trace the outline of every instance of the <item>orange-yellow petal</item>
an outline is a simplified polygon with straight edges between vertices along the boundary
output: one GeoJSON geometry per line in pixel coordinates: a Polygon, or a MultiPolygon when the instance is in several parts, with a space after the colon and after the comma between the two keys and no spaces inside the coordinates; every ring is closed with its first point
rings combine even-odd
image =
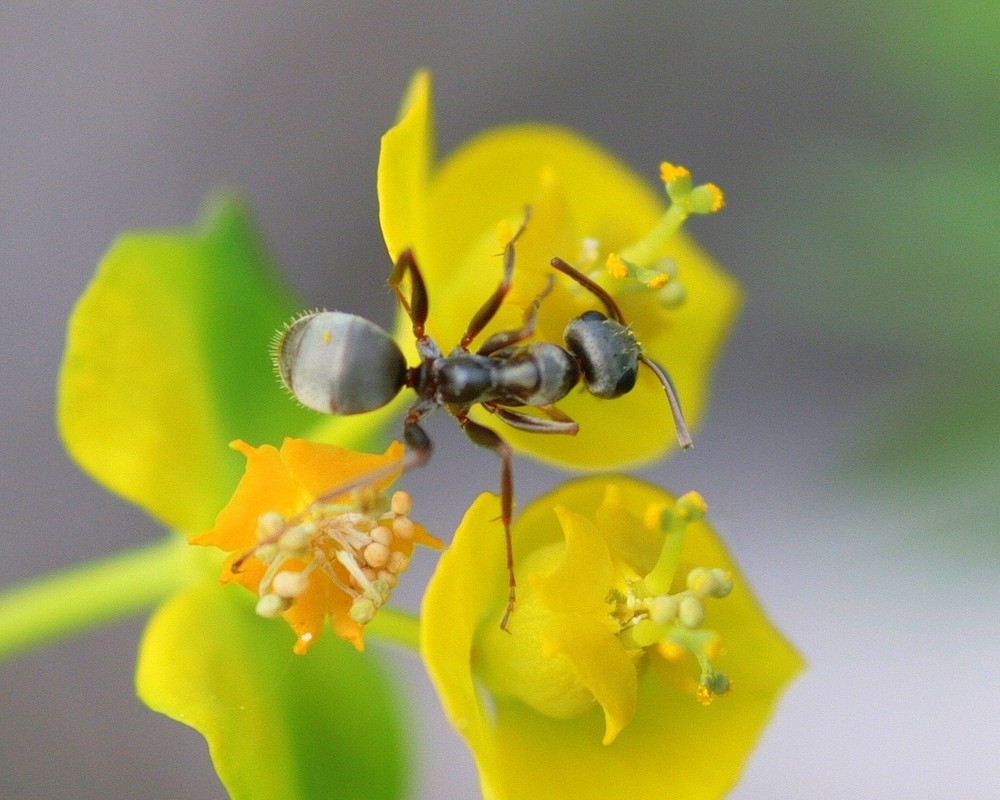
{"type": "Polygon", "coordinates": [[[438,547],[442,544],[409,518],[410,499],[403,492],[390,503],[381,493],[400,475],[404,448],[396,441],[381,456],[355,452],[333,445],[286,438],[279,450],[268,444],[255,448],[243,442],[232,443],[247,459],[246,470],[229,504],[220,512],[215,528],[191,538],[193,544],[214,545],[228,551],[222,582],[236,581],[260,597],[256,612],[267,617],[282,615],[296,633],[295,651],[302,654],[319,638],[328,617],[336,634],[362,650],[364,626],[386,601],[418,543],[438,547]],[[340,494],[337,489],[353,485],[351,491],[340,494]]]}

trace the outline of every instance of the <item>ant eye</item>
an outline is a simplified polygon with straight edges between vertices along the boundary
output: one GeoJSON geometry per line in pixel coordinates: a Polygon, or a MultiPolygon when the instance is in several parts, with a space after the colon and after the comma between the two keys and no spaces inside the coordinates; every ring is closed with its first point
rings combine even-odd
{"type": "Polygon", "coordinates": [[[407,368],[404,356],[391,336],[378,326],[358,316],[337,312],[309,312],[295,319],[276,335],[271,350],[276,370],[283,383],[298,401],[309,408],[325,413],[347,415],[367,412],[384,406],[395,397],[406,381],[407,368]]]}

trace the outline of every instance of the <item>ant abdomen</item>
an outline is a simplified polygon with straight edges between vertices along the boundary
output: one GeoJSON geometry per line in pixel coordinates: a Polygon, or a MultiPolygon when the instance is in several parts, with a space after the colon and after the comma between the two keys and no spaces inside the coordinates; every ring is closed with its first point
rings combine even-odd
{"type": "Polygon", "coordinates": [[[384,406],[396,396],[406,382],[407,365],[401,350],[389,334],[380,327],[361,317],[340,312],[323,311],[310,313],[295,320],[279,333],[273,345],[274,362],[283,383],[299,402],[311,409],[325,413],[344,415],[364,413],[384,406]]]}

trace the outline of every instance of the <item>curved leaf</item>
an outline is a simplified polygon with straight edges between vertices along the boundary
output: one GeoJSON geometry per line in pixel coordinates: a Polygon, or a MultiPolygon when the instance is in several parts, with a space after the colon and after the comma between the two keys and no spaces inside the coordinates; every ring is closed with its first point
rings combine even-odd
{"type": "Polygon", "coordinates": [[[231,199],[215,203],[203,227],[194,231],[125,234],[112,246],[70,318],[66,352],[60,378],[57,421],[68,449],[84,470],[111,490],[135,502],[173,528],[192,531],[209,525],[240,474],[240,459],[226,447],[237,436],[252,441],[274,440],[314,424],[317,417],[289,401],[274,378],[267,347],[274,332],[295,308],[274,279],[244,206],[231,199]]]}
{"type": "Polygon", "coordinates": [[[256,618],[247,592],[205,581],[192,586],[166,603],[153,617],[142,642],[137,671],[138,693],[149,707],[198,730],[205,736],[216,771],[234,800],[317,800],[402,797],[405,783],[404,743],[387,677],[370,655],[359,654],[349,644],[329,636],[316,643],[307,657],[292,655],[288,628],[279,621],[256,618]]]}

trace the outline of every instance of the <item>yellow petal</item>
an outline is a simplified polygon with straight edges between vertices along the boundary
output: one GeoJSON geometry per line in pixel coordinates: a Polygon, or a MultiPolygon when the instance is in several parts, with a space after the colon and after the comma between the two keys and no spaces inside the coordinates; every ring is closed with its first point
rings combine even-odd
{"type": "MultiPolygon", "coordinates": [[[[447,157],[434,175],[428,201],[428,242],[421,242],[420,258],[425,261],[428,280],[432,284],[447,277],[472,244],[487,232],[493,232],[499,219],[521,216],[524,206],[540,195],[546,181],[557,180],[566,198],[576,234],[599,237],[604,247],[619,249],[644,235],[664,210],[660,195],[630,169],[593,143],[571,131],[553,126],[529,124],[500,127],[484,132],[447,157]]],[[[549,252],[546,259],[558,256],[573,261],[577,253],[549,252]]]]}
{"type": "Polygon", "coordinates": [[[471,666],[473,644],[478,630],[484,625],[498,626],[506,597],[505,557],[502,527],[498,523],[500,511],[499,499],[495,495],[483,494],[478,497],[464,516],[452,545],[442,554],[434,578],[424,596],[421,609],[420,649],[445,711],[452,724],[469,743],[480,770],[494,770],[487,710],[481,706],[471,666]]]}
{"type": "Polygon", "coordinates": [[[635,712],[638,682],[636,668],[632,660],[608,629],[589,617],[577,614],[563,614],[554,620],[548,635],[547,656],[563,655],[567,657],[582,684],[592,693],[604,712],[606,729],[601,744],[610,745],[619,734],[631,721],[635,712]]]}
{"type": "Polygon", "coordinates": [[[390,257],[394,262],[402,250],[414,244],[424,208],[424,199],[433,158],[434,124],[431,102],[431,77],[427,71],[419,71],[414,75],[401,107],[397,124],[382,137],[377,177],[380,223],[390,257]]]}
{"type": "Polygon", "coordinates": [[[599,613],[606,608],[606,598],[613,581],[614,570],[607,544],[601,534],[591,522],[578,514],[573,513],[558,505],[554,510],[566,539],[565,553],[553,571],[537,581],[537,587],[545,603],[551,610],[582,613],[599,613]]]}

